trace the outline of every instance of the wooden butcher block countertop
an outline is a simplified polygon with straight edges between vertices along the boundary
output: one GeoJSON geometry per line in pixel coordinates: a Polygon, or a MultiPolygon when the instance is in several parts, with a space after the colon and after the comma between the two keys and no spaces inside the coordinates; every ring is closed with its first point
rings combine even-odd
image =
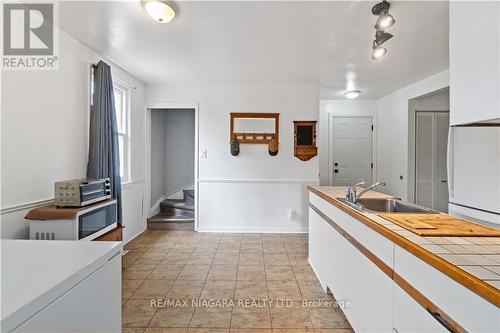
{"type": "MultiPolygon", "coordinates": [[[[345,197],[346,187],[314,186],[308,186],[310,191],[353,217],[443,273],[469,289],[497,306],[500,306],[500,237],[491,236],[487,237],[477,236],[442,237],[438,236],[421,236],[407,230],[400,224],[394,223],[374,213],[367,213],[361,212],[343,203],[335,198],[345,197]]],[[[370,191],[362,196],[368,198],[386,198],[390,196],[374,191],[370,191]]],[[[450,216],[445,214],[428,214],[427,222],[432,215],[437,217],[450,216]]],[[[467,229],[465,225],[458,228],[462,230],[467,229]]]]}

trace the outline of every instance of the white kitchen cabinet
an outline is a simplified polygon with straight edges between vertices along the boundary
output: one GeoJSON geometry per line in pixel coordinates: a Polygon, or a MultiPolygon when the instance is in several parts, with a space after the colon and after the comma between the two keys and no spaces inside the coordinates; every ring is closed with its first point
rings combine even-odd
{"type": "Polygon", "coordinates": [[[106,264],[39,312],[18,328],[15,332],[120,332],[121,328],[121,280],[119,274],[121,267],[121,256],[117,255],[106,264]]]}
{"type": "Polygon", "coordinates": [[[500,123],[500,1],[450,1],[449,6],[449,27],[450,39],[449,43],[450,87],[450,125],[456,125],[467,124],[479,122],[489,122],[500,123]]]}
{"type": "MultiPolygon", "coordinates": [[[[395,244],[395,259],[394,270],[398,274],[439,308],[443,311],[462,327],[469,332],[482,332],[487,333],[496,332],[500,332],[500,310],[496,306],[423,261],[399,246],[395,244]]],[[[402,314],[398,313],[401,319],[402,314]]]]}
{"type": "Polygon", "coordinates": [[[310,202],[322,212],[337,224],[350,235],[362,244],[387,265],[392,268],[394,259],[393,260],[394,243],[383,236],[381,234],[362,223],[352,216],[334,206],[320,197],[313,193],[310,194],[310,202]]]}
{"type": "Polygon", "coordinates": [[[1,274],[2,282],[0,331],[7,332],[120,332],[121,326],[121,255],[122,247],[120,242],[47,241],[43,240],[0,240],[0,246],[2,253],[2,267],[1,274]]]}
{"type": "Polygon", "coordinates": [[[119,253],[106,264],[32,317],[14,332],[62,332],[66,333],[75,332],[121,332],[121,280],[119,274],[121,267],[121,257],[119,253]]]}
{"type": "Polygon", "coordinates": [[[422,333],[431,333],[448,332],[448,330],[442,325],[428,312],[408,294],[395,283],[394,282],[393,297],[393,323],[395,330],[399,333],[413,333],[417,332],[422,333]]]}
{"type": "Polygon", "coordinates": [[[390,332],[392,328],[392,279],[373,263],[320,216],[314,210],[310,209],[310,219],[309,217],[311,251],[309,255],[311,264],[324,288],[329,288],[337,300],[347,302],[351,305],[343,310],[353,328],[357,332],[390,332]]]}
{"type": "Polygon", "coordinates": [[[309,261],[320,283],[325,291],[326,293],[328,286],[332,286],[332,270],[333,268],[331,264],[333,260],[332,256],[335,252],[334,245],[331,241],[334,232],[329,224],[325,221],[313,210],[309,207],[309,261]]]}

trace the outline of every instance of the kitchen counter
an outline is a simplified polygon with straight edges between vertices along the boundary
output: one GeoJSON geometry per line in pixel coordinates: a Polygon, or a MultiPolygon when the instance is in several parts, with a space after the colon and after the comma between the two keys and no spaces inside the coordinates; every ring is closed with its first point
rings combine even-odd
{"type": "MultiPolygon", "coordinates": [[[[62,241],[26,240],[1,240],[1,284],[2,290],[1,301],[2,305],[1,314],[1,330],[7,332],[18,327],[60,298],[64,294],[87,278],[121,253],[121,242],[62,241]]],[[[120,284],[120,276],[117,276],[116,284],[120,284]]],[[[87,290],[88,295],[92,295],[93,290],[87,290]]],[[[85,317],[85,313],[79,313],[80,317],[85,317]]]]}
{"type": "MultiPolygon", "coordinates": [[[[421,237],[375,214],[361,212],[343,203],[335,198],[345,196],[346,187],[309,186],[309,190],[328,202],[347,213],[366,225],[456,281],[494,304],[500,307],[500,237],[421,237]]],[[[374,191],[368,191],[363,197],[386,198],[390,196],[374,191]]]]}
{"type": "MultiPolygon", "coordinates": [[[[332,292],[336,299],[348,301],[351,306],[343,309],[354,330],[358,332],[453,332],[500,332],[500,237],[467,237],[420,236],[400,226],[403,219],[396,220],[399,224],[388,221],[372,211],[361,211],[338,199],[345,197],[346,187],[309,186],[309,261],[323,289],[332,292]]],[[[479,229],[465,227],[471,222],[460,220],[451,221],[444,225],[439,222],[451,218],[445,214],[427,214],[425,221],[442,231],[474,233],[479,229]],[[454,223],[462,223],[458,229],[454,223]]],[[[392,198],[382,193],[371,191],[362,196],[366,198],[392,198]]],[[[416,214],[408,213],[406,221],[415,221],[416,214]],[[407,218],[413,215],[413,220],[407,218]]],[[[402,214],[396,212],[391,219],[402,214]]],[[[487,232],[496,234],[492,228],[487,232]]]]}

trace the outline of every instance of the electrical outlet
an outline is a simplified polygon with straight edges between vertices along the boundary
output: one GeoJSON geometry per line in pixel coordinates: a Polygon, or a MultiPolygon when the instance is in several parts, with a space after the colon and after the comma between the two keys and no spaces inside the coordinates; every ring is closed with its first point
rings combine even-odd
{"type": "Polygon", "coordinates": [[[296,218],[296,211],[294,210],[289,210],[289,220],[294,221],[296,218]]]}
{"type": "Polygon", "coordinates": [[[202,150],[201,158],[203,159],[207,159],[207,154],[208,156],[207,150],[202,150]]]}

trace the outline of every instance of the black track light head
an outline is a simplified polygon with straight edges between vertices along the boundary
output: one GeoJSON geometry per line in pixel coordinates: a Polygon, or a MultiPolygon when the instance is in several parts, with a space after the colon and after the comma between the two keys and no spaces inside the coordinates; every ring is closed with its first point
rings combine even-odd
{"type": "Polygon", "coordinates": [[[375,42],[377,46],[379,46],[383,44],[393,37],[393,35],[384,31],[385,30],[377,30],[376,33],[375,38],[375,42]]]}
{"type": "Polygon", "coordinates": [[[375,15],[379,16],[379,17],[374,27],[378,30],[383,30],[388,28],[395,24],[395,20],[393,16],[389,14],[390,3],[385,0],[380,3],[376,4],[372,9],[372,14],[375,15]]]}
{"type": "Polygon", "coordinates": [[[383,0],[383,1],[379,3],[372,7],[372,14],[378,16],[384,13],[387,13],[390,7],[390,3],[385,0],[383,0]]]}

